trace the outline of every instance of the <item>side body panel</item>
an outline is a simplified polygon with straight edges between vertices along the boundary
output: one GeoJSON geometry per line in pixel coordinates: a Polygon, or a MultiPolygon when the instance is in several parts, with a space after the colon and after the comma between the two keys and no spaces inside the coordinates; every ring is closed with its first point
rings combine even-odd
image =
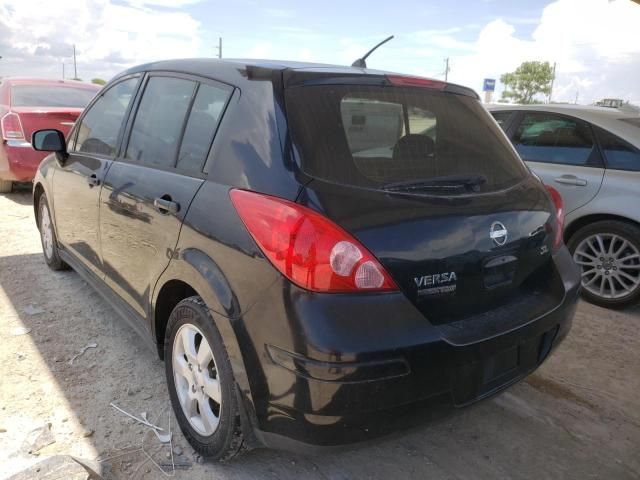
{"type": "Polygon", "coordinates": [[[575,221],[582,217],[590,215],[607,215],[616,216],[629,219],[640,224],[640,210],[637,205],[640,205],[640,172],[627,171],[607,169],[604,175],[602,186],[594,200],[567,215],[565,224],[567,228],[575,221]]]}
{"type": "Polygon", "coordinates": [[[53,180],[52,194],[48,197],[53,200],[51,207],[54,211],[58,240],[62,248],[66,249],[93,273],[102,278],[102,264],[100,252],[100,238],[98,225],[99,213],[99,200],[102,182],[112,162],[108,159],[71,152],[64,165],[56,164],[56,174],[53,180]]]}
{"type": "Polygon", "coordinates": [[[105,180],[100,199],[100,219],[99,226],[106,283],[119,295],[123,297],[140,316],[147,317],[150,293],[155,281],[166,267],[173,255],[183,219],[195,194],[204,180],[122,162],[114,162],[105,180]],[[154,199],[168,196],[179,205],[178,212],[172,213],[159,211],[154,205],[154,199]]]}
{"type": "Polygon", "coordinates": [[[529,166],[541,179],[546,184],[552,186],[558,190],[562,196],[566,206],[566,210],[568,214],[587,204],[595,198],[602,184],[605,171],[605,169],[600,167],[587,167],[536,162],[526,162],[529,166]]]}

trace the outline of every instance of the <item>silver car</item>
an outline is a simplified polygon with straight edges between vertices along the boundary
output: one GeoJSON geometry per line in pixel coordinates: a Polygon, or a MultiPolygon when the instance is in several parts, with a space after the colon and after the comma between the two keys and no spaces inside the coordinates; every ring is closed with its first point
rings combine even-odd
{"type": "Polygon", "coordinates": [[[640,301],[640,115],[618,109],[569,105],[502,105],[488,107],[495,119],[500,124],[523,159],[545,184],[555,187],[563,197],[566,211],[565,240],[575,260],[582,268],[583,294],[587,300],[602,306],[616,308],[628,306],[640,301]]]}

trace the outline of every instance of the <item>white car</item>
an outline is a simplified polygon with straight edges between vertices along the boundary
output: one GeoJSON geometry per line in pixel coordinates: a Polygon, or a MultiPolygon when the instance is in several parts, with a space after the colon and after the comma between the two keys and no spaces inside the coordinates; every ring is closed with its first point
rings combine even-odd
{"type": "Polygon", "coordinates": [[[487,107],[507,135],[522,158],[542,180],[560,191],[566,205],[565,240],[575,260],[582,268],[583,295],[590,301],[605,307],[623,307],[637,303],[640,298],[640,116],[622,109],[568,105],[496,105],[487,107]]]}

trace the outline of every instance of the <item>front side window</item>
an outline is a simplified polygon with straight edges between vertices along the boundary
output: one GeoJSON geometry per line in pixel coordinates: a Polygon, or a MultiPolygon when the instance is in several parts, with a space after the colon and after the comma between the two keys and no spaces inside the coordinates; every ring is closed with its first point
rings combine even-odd
{"type": "MultiPolygon", "coordinates": [[[[285,92],[287,111],[294,141],[301,155],[301,168],[310,175],[340,184],[386,189],[398,184],[427,181],[444,181],[451,178],[472,177],[481,179],[478,192],[494,191],[510,187],[521,181],[527,174],[526,168],[514,153],[508,141],[479,102],[474,98],[446,93],[424,88],[367,86],[363,85],[295,86],[285,92]]],[[[447,188],[446,193],[456,192],[447,188]]]]}
{"type": "Polygon", "coordinates": [[[78,133],[74,149],[78,152],[110,156],[114,156],[117,148],[118,138],[128,106],[135,92],[139,77],[128,79],[114,85],[101,95],[85,114],[78,128],[78,133]]]}
{"type": "Polygon", "coordinates": [[[581,166],[593,166],[598,164],[596,152],[590,127],[586,123],[559,115],[544,113],[525,113],[513,139],[514,146],[524,160],[531,161],[581,166]]]}
{"type": "Polygon", "coordinates": [[[146,86],[135,117],[126,151],[125,158],[131,161],[148,165],[164,167],[175,167],[177,151],[183,127],[196,84],[191,80],[169,77],[154,76],[149,79],[146,86]]]}
{"type": "Polygon", "coordinates": [[[605,156],[607,168],[611,169],[633,171],[640,171],[640,151],[621,139],[609,132],[602,129],[597,129],[597,133],[601,147],[605,156]]]}
{"type": "Polygon", "coordinates": [[[177,164],[177,168],[190,172],[201,172],[211,145],[215,131],[231,92],[230,87],[201,84],[198,89],[187,123],[181,144],[177,164]]]}

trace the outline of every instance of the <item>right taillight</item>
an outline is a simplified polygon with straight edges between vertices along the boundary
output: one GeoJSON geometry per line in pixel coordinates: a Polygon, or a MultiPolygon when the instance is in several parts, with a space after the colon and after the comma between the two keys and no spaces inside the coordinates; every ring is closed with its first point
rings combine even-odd
{"type": "Polygon", "coordinates": [[[317,292],[336,293],[371,291],[375,292],[396,291],[397,287],[389,275],[375,257],[354,238],[334,223],[314,210],[283,199],[258,193],[235,189],[230,191],[231,200],[247,229],[268,260],[287,278],[300,287],[317,292]]]}
{"type": "Polygon", "coordinates": [[[0,125],[2,132],[2,138],[5,140],[24,140],[24,133],[19,115],[13,112],[10,112],[4,115],[0,121],[0,125]]]}
{"type": "Polygon", "coordinates": [[[565,217],[564,204],[561,195],[554,187],[546,185],[546,188],[553,202],[555,209],[555,216],[554,235],[553,248],[556,249],[561,246],[563,238],[563,232],[565,217]]]}

